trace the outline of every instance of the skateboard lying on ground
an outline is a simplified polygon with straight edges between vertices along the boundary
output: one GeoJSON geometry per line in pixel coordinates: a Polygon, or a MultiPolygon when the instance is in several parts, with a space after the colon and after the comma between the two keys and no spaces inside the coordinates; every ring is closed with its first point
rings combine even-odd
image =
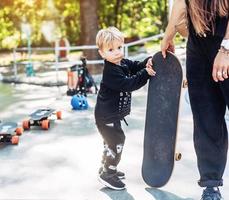
{"type": "Polygon", "coordinates": [[[149,186],[156,187],[161,187],[167,183],[172,173],[174,165],[174,160],[178,160],[181,158],[181,154],[175,152],[177,131],[178,117],[179,106],[182,80],[182,69],[179,61],[174,54],[167,52],[166,60],[162,57],[162,53],[158,52],[153,57],[153,67],[156,72],[156,76],[151,78],[149,82],[147,105],[144,138],[144,149],[142,169],[142,176],[144,180],[149,186]]]}
{"type": "Polygon", "coordinates": [[[17,137],[23,133],[23,129],[22,127],[18,127],[17,123],[13,122],[2,122],[4,123],[0,123],[0,143],[5,143],[18,144],[19,140],[19,137],[17,137]]]}
{"type": "Polygon", "coordinates": [[[50,126],[50,121],[49,117],[53,116],[51,115],[56,115],[57,119],[61,119],[62,118],[62,114],[61,111],[56,111],[53,109],[47,108],[43,108],[45,109],[39,109],[34,112],[28,116],[30,116],[30,119],[28,120],[23,121],[23,127],[25,130],[29,130],[31,126],[41,126],[43,130],[48,130],[50,126]]]}

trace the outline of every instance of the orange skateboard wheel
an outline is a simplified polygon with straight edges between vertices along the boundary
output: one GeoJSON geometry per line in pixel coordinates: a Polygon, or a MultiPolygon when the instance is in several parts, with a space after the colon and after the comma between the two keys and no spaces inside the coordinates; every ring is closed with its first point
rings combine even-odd
{"type": "Polygon", "coordinates": [[[41,125],[42,129],[47,130],[48,130],[50,126],[50,122],[47,118],[47,120],[43,120],[41,123],[41,125]]]}
{"type": "Polygon", "coordinates": [[[24,122],[23,120],[22,126],[24,130],[29,130],[30,128],[30,124],[29,120],[25,120],[24,122]]]}
{"type": "Polygon", "coordinates": [[[17,129],[16,127],[16,135],[22,135],[23,131],[24,131],[22,127],[18,127],[17,129]]]}
{"type": "Polygon", "coordinates": [[[17,145],[19,142],[19,137],[15,135],[16,136],[12,136],[11,141],[11,142],[13,145],[17,145]]]}
{"type": "Polygon", "coordinates": [[[57,111],[56,113],[57,119],[60,119],[58,120],[62,119],[62,112],[61,111],[57,111]]]}

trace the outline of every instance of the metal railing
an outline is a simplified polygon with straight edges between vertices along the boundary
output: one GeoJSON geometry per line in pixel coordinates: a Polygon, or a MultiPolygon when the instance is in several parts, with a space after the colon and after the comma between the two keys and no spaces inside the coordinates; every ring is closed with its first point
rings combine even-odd
{"type": "MultiPolygon", "coordinates": [[[[23,52],[42,51],[53,51],[55,55],[55,69],[57,73],[59,68],[66,68],[68,67],[64,64],[70,64],[72,65],[77,64],[81,64],[81,61],[73,61],[59,62],[59,57],[58,59],[59,51],[62,50],[70,51],[77,50],[81,50],[98,49],[96,45],[84,45],[83,46],[79,46],[59,47],[53,47],[55,48],[47,47],[43,47],[33,48],[29,49],[28,47],[19,48],[15,48],[13,51],[14,72],[14,74],[15,80],[17,77],[17,73],[18,75],[17,68],[17,52],[23,52]]],[[[129,56],[129,48],[136,45],[143,44],[147,42],[157,40],[163,37],[164,33],[156,35],[149,37],[140,39],[136,41],[124,44],[124,54],[125,58],[128,58],[129,56]]],[[[87,60],[87,64],[102,64],[103,62],[103,60],[87,60]]],[[[58,79],[58,74],[57,76],[57,81],[58,79]]]]}

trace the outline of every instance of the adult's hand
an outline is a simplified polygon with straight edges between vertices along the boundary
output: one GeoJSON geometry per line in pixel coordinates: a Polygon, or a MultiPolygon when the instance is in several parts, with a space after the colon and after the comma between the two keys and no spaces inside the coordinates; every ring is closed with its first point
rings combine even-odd
{"type": "Polygon", "coordinates": [[[224,53],[222,52],[218,52],[214,61],[213,69],[212,74],[212,76],[215,82],[221,81],[225,81],[223,80],[228,79],[229,75],[229,52],[228,55],[225,51],[224,53]]]}
{"type": "Polygon", "coordinates": [[[175,37],[177,31],[176,27],[184,23],[182,22],[185,21],[186,21],[186,5],[185,0],[174,0],[174,1],[168,25],[167,25],[164,37],[161,43],[161,49],[163,57],[166,58],[166,51],[170,51],[174,53],[175,51],[175,47],[173,42],[173,38],[175,37]]]}
{"type": "Polygon", "coordinates": [[[172,39],[169,39],[165,34],[165,36],[161,42],[161,49],[163,57],[166,58],[166,51],[169,51],[174,53],[175,52],[175,48],[174,43],[172,39]]]}

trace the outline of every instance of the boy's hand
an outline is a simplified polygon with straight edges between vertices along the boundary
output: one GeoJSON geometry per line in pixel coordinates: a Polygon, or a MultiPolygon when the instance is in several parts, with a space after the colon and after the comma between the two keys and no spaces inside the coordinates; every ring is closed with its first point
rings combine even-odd
{"type": "Polygon", "coordinates": [[[147,72],[150,76],[155,76],[156,74],[155,70],[154,72],[152,68],[145,68],[147,72]]]}
{"type": "Polygon", "coordinates": [[[151,76],[155,76],[156,74],[156,73],[153,68],[153,65],[152,58],[149,58],[146,64],[146,69],[149,75],[151,76]]]}

